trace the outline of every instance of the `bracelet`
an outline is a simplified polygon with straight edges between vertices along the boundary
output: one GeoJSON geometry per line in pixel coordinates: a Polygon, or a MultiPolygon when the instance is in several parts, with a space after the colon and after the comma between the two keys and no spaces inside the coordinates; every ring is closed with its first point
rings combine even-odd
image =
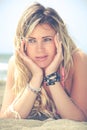
{"type": "Polygon", "coordinates": [[[55,82],[59,82],[60,80],[60,75],[57,73],[59,72],[55,72],[51,74],[44,77],[43,81],[43,83],[44,81],[47,86],[52,85],[56,84],[55,83],[55,82]]]}
{"type": "Polygon", "coordinates": [[[41,88],[36,88],[32,87],[31,82],[29,83],[31,84],[27,84],[27,89],[32,91],[33,93],[38,94],[41,90],[41,88]]]}
{"type": "Polygon", "coordinates": [[[4,114],[8,115],[9,112],[11,112],[14,116],[15,119],[21,119],[21,118],[20,114],[16,111],[14,110],[13,105],[10,105],[6,110],[4,113],[4,114]]]}

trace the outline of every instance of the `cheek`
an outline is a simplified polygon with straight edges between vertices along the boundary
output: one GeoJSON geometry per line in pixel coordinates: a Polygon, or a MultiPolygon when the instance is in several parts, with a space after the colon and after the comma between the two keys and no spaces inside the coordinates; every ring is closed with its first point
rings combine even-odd
{"type": "Polygon", "coordinates": [[[56,55],[56,51],[53,50],[51,54],[52,59],[54,59],[55,55],[56,55]]]}
{"type": "Polygon", "coordinates": [[[56,46],[54,45],[52,46],[51,46],[49,50],[50,54],[54,57],[56,54],[56,46]]]}
{"type": "Polygon", "coordinates": [[[31,58],[33,57],[34,53],[34,52],[31,48],[27,48],[27,56],[31,58]]]}

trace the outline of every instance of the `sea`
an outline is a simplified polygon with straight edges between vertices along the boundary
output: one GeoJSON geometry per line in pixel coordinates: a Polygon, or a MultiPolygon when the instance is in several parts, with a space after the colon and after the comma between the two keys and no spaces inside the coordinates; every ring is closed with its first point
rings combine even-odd
{"type": "Polygon", "coordinates": [[[7,77],[8,63],[9,60],[12,54],[0,54],[0,83],[4,81],[6,81],[7,77]]]}

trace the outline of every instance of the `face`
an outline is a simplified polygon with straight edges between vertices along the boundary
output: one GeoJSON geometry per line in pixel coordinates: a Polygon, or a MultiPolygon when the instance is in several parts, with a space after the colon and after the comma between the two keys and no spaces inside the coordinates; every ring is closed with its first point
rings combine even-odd
{"type": "Polygon", "coordinates": [[[41,68],[46,68],[53,60],[55,56],[56,52],[56,48],[55,44],[54,39],[56,33],[52,27],[51,27],[47,24],[40,24],[42,25],[37,25],[34,29],[32,33],[28,36],[26,37],[27,41],[26,43],[27,49],[27,55],[41,68]]]}

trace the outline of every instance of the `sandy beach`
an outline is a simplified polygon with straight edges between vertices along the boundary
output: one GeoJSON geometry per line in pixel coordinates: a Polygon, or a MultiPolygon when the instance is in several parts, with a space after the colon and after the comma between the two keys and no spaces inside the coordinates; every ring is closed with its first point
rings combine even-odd
{"type": "MultiPolygon", "coordinates": [[[[0,119],[0,130],[87,130],[87,122],[81,122],[75,121],[64,119],[60,119],[56,120],[52,119],[48,119],[44,121],[37,120],[33,120],[21,119],[20,120],[14,119],[0,119]]],[[[3,84],[1,85],[0,86],[0,106],[1,106],[3,98],[4,88],[6,87],[4,87],[5,85],[3,84]]]]}

